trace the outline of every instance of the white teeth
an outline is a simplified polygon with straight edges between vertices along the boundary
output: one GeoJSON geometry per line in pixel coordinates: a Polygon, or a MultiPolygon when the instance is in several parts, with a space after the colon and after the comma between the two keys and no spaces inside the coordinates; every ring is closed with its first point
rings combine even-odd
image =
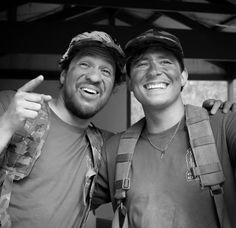
{"type": "Polygon", "coordinates": [[[147,84],[145,87],[148,89],[164,89],[168,86],[167,85],[166,83],[150,83],[152,84],[147,84]]]}
{"type": "Polygon", "coordinates": [[[98,94],[98,92],[97,91],[90,88],[81,88],[84,92],[92,94],[98,94]]]}

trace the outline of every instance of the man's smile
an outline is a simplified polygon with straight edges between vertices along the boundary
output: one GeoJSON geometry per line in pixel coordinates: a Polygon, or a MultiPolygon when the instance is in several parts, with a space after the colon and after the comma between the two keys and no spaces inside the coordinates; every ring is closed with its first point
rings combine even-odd
{"type": "Polygon", "coordinates": [[[152,83],[148,83],[144,84],[144,88],[148,90],[157,89],[166,89],[169,84],[170,83],[164,82],[150,82],[152,83]]]}
{"type": "Polygon", "coordinates": [[[98,94],[99,92],[94,89],[86,87],[81,87],[81,90],[85,92],[85,93],[92,94],[98,94]]]}
{"type": "Polygon", "coordinates": [[[81,95],[86,99],[95,99],[99,97],[102,93],[101,88],[98,87],[94,85],[90,84],[81,84],[76,86],[77,91],[80,92],[81,95]]]}

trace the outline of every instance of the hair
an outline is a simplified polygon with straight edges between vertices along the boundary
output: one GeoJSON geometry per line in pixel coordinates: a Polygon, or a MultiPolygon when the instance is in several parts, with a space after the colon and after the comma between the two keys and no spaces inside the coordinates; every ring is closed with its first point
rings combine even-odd
{"type": "Polygon", "coordinates": [[[61,71],[65,70],[66,71],[67,71],[71,62],[75,57],[79,55],[83,56],[87,54],[88,53],[90,53],[90,55],[93,55],[93,51],[108,57],[109,59],[113,59],[116,66],[115,75],[115,85],[119,85],[123,82],[125,81],[125,76],[123,72],[123,68],[122,64],[124,64],[120,58],[121,57],[117,55],[116,51],[111,48],[106,47],[102,45],[100,46],[97,44],[91,45],[91,44],[87,46],[85,45],[81,46],[77,45],[73,46],[70,50],[68,54],[68,57],[59,62],[59,66],[61,71]],[[90,52],[88,51],[91,50],[90,52]]]}

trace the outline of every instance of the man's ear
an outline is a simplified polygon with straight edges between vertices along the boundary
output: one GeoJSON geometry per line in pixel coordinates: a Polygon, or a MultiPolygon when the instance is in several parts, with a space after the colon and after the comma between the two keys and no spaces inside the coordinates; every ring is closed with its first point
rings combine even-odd
{"type": "Polygon", "coordinates": [[[63,85],[66,77],[66,73],[65,70],[63,70],[60,75],[60,84],[63,85]]]}
{"type": "Polygon", "coordinates": [[[182,72],[180,78],[181,76],[181,84],[183,88],[187,82],[188,78],[188,73],[186,67],[182,72]]]}

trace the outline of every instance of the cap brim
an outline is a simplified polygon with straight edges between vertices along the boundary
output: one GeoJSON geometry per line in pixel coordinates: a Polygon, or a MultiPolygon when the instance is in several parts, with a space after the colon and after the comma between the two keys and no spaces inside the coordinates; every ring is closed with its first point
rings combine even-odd
{"type": "Polygon", "coordinates": [[[141,40],[137,40],[132,43],[132,45],[128,45],[128,46],[125,51],[127,56],[131,55],[140,50],[144,49],[148,47],[163,47],[175,52],[176,53],[183,57],[183,51],[181,47],[176,43],[170,40],[156,37],[150,37],[150,38],[141,40]]]}

